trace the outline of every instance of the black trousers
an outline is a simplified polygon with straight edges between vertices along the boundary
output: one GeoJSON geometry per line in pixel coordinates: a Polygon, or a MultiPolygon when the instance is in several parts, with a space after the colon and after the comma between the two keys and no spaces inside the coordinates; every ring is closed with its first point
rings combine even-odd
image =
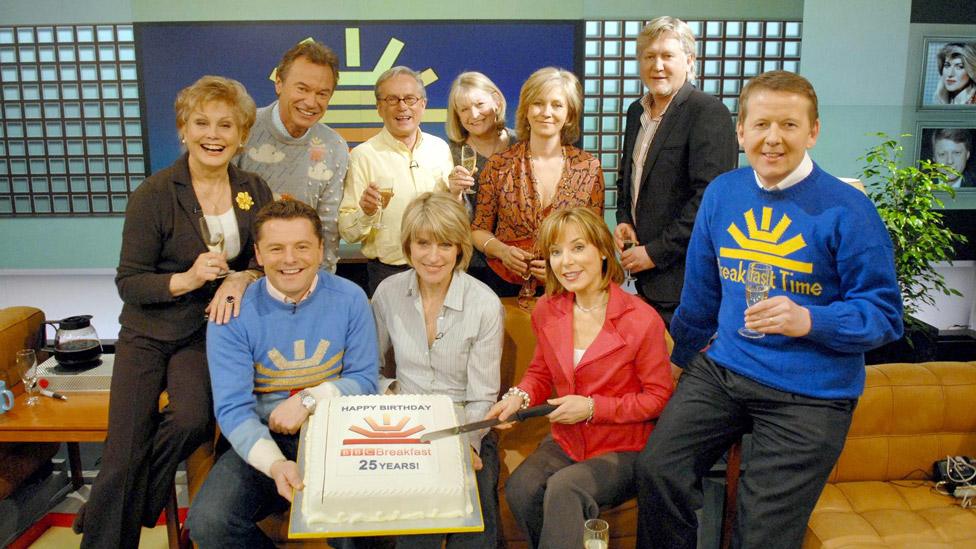
{"type": "Polygon", "coordinates": [[[740,478],[736,528],[733,546],[748,548],[800,548],[810,514],[844,445],[856,399],[816,399],[782,391],[763,385],[720,366],[701,353],[688,364],[670,401],[661,416],[635,466],[639,489],[638,548],[695,549],[698,523],[694,511],[701,506],[701,478],[740,435],[752,430],[752,446],[746,473],[740,478]]]}
{"type": "Polygon", "coordinates": [[[154,525],[167,500],[178,464],[213,435],[212,399],[206,357],[205,326],[187,338],[170,342],[159,341],[122,328],[117,345],[111,387],[108,436],[104,448],[100,469],[84,511],[82,547],[125,548],[138,546],[141,525],[154,525]],[[169,394],[169,404],[161,413],[158,408],[158,397],[165,388],[169,394]]]}
{"type": "Polygon", "coordinates": [[[379,284],[386,278],[395,274],[411,269],[410,264],[400,265],[392,265],[386,264],[376,259],[369,259],[366,264],[367,270],[368,298],[371,298],[379,284]]]}

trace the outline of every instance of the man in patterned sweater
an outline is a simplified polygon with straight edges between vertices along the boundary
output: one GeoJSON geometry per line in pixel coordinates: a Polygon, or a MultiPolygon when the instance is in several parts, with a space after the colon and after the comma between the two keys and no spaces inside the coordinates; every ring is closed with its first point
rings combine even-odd
{"type": "Polygon", "coordinates": [[[207,350],[214,397],[215,414],[221,430],[234,449],[220,456],[192,505],[187,525],[192,539],[201,547],[219,546],[229,540],[242,547],[275,547],[256,525],[256,521],[277,510],[286,508],[294,490],[304,488],[296,460],[299,429],[312,412],[330,398],[348,394],[376,393],[378,374],[377,340],[374,321],[364,292],[356,284],[319,269],[322,256],[320,219],[309,205],[285,198],[263,207],[255,222],[257,260],[265,269],[266,277],[251,285],[241,301],[241,315],[226,325],[210,324],[207,335],[207,350]]]}
{"type": "Polygon", "coordinates": [[[310,205],[317,210],[322,222],[322,234],[324,257],[322,267],[334,273],[338,261],[339,239],[337,219],[348,161],[348,147],[344,139],[335,131],[319,121],[324,116],[338,81],[338,58],[331,49],[312,39],[305,39],[284,54],[275,72],[275,90],[279,100],[259,110],[248,140],[236,160],[238,166],[263,176],[277,197],[287,194],[310,205]]]}

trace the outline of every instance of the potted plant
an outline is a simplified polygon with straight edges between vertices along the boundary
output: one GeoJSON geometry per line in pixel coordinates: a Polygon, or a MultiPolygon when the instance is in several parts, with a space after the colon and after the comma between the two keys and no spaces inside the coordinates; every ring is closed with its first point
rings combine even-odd
{"type": "MultiPolygon", "coordinates": [[[[868,190],[868,195],[875,204],[892,240],[896,274],[903,300],[905,335],[901,340],[872,351],[866,355],[867,364],[893,362],[920,362],[934,359],[938,330],[914,317],[922,305],[934,305],[935,291],[945,295],[962,295],[958,290],[946,286],[944,277],[935,270],[934,263],[952,261],[955,244],[966,243],[966,238],[945,227],[943,217],[939,209],[944,205],[940,197],[942,193],[954,198],[955,191],[943,181],[947,174],[956,172],[950,167],[924,158],[913,165],[903,165],[904,149],[899,140],[879,132],[881,143],[871,148],[859,159],[865,162],[860,175],[868,190]]],[[[901,134],[902,138],[911,134],[901,134]]]]}

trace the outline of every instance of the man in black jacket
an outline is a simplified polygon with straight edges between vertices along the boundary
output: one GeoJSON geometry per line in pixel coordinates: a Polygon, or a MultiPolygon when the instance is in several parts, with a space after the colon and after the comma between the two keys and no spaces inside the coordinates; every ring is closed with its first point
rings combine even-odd
{"type": "Polygon", "coordinates": [[[678,304],[684,277],[685,254],[696,213],[706,186],[714,177],[735,167],[738,150],[731,115],[721,101],[696,89],[689,81],[694,80],[695,40],[689,25],[678,19],[665,16],[654,19],[643,28],[637,40],[640,76],[649,92],[629,106],[623,151],[617,183],[617,225],[615,235],[619,248],[628,240],[638,244],[622,253],[622,265],[636,275],[638,293],[657,310],[668,325],[678,304]]]}

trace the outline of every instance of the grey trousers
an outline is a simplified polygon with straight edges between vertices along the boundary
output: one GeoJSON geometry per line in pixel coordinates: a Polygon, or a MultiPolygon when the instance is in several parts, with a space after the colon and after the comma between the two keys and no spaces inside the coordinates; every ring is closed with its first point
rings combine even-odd
{"type": "Polygon", "coordinates": [[[843,447],[856,399],[817,399],[771,388],[722,367],[703,354],[698,354],[685,368],[676,390],[660,418],[635,466],[639,489],[638,547],[645,549],[695,549],[698,523],[694,511],[702,506],[701,478],[739,435],[752,431],[752,445],[745,471],[739,482],[734,548],[800,548],[809,516],[843,447]]]}
{"type": "Polygon", "coordinates": [[[516,469],[507,482],[505,493],[510,508],[517,521],[529,537],[530,547],[542,549],[561,548],[582,545],[583,525],[586,520],[599,517],[600,506],[616,506],[636,495],[633,467],[639,452],[612,452],[578,462],[568,456],[550,435],[543,440],[537,449],[516,469]]]}

